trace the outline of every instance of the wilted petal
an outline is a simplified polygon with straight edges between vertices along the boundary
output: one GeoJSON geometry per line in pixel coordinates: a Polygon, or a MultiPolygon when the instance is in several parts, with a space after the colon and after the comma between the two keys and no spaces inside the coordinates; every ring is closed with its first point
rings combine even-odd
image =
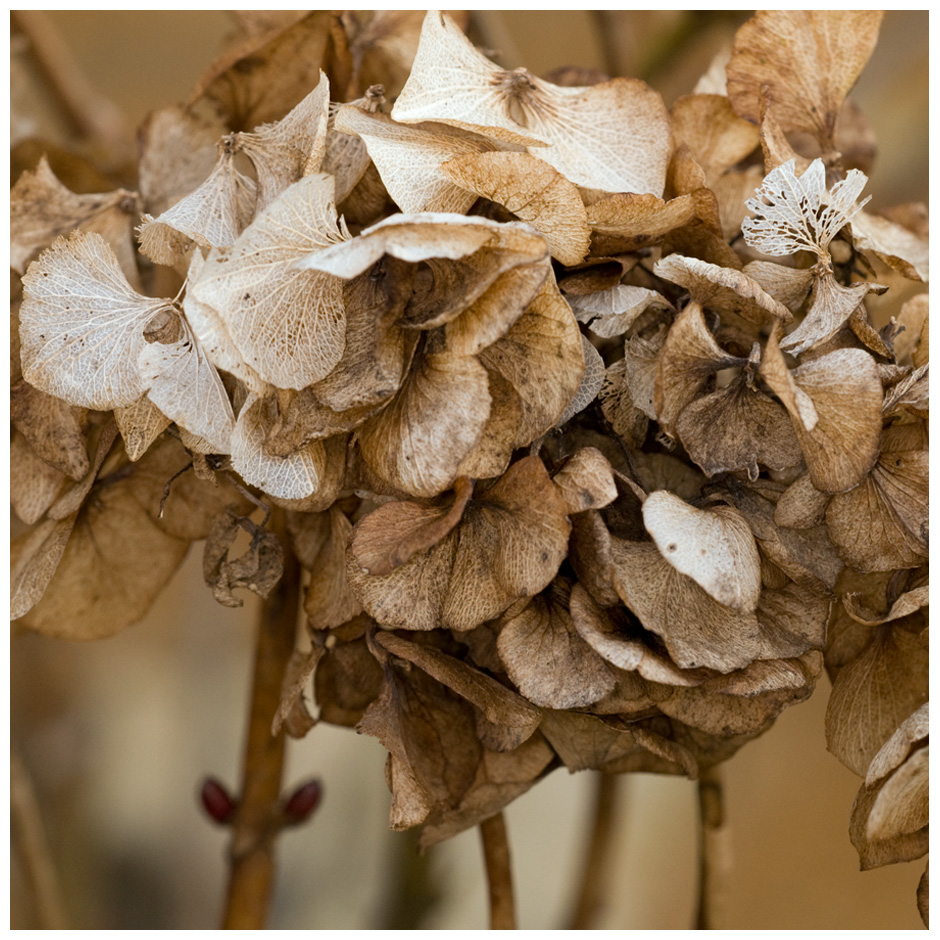
{"type": "Polygon", "coordinates": [[[760,96],[763,88],[767,88],[774,102],[775,113],[786,130],[803,130],[813,134],[824,148],[831,149],[836,120],[844,100],[869,58],[877,40],[882,15],[881,11],[805,11],[778,10],[758,12],[738,30],[727,70],[727,93],[737,114],[755,123],[760,121],[760,96]]]}
{"type": "MultiPolygon", "coordinates": [[[[311,253],[345,237],[336,219],[331,177],[314,173],[291,186],[254,220],[228,252],[212,253],[190,289],[194,302],[213,308],[242,358],[261,378],[282,389],[301,389],[324,377],[334,368],[344,351],[345,323],[342,280],[299,268],[296,263],[311,253]]],[[[200,321],[189,318],[198,335],[203,339],[200,321]]]]}
{"type": "Polygon", "coordinates": [[[636,286],[619,284],[609,289],[582,295],[569,296],[568,301],[578,321],[587,324],[590,330],[599,336],[607,338],[627,333],[639,317],[648,310],[657,311],[673,310],[672,305],[659,292],[636,286]]]}
{"type": "Polygon", "coordinates": [[[13,425],[28,441],[37,456],[74,480],[78,480],[86,474],[89,468],[86,437],[87,423],[87,413],[59,399],[45,394],[21,379],[11,387],[10,414],[13,425]]]}
{"type": "Polygon", "coordinates": [[[744,517],[732,506],[718,505],[699,510],[668,491],[660,490],[649,495],[643,504],[643,523],[665,559],[679,571],[695,580],[707,593],[720,603],[735,610],[752,611],[756,609],[760,593],[759,557],[752,533],[744,517]]]}
{"type": "Polygon", "coordinates": [[[135,403],[148,389],[137,367],[139,355],[145,345],[144,328],[156,313],[170,306],[171,301],[146,297],[131,289],[110,247],[99,234],[79,232],[59,239],[30,268],[23,280],[25,295],[20,311],[20,334],[23,375],[32,386],[71,403],[103,411],[135,403]]]}

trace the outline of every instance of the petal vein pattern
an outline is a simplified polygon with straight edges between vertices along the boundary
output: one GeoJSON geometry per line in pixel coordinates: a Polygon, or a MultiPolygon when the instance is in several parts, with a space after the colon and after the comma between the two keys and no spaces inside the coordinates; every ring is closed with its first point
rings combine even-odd
{"type": "Polygon", "coordinates": [[[340,360],[345,346],[345,317],[342,280],[328,274],[300,269],[294,265],[299,258],[349,237],[337,219],[333,198],[333,178],[323,174],[312,174],[290,187],[247,228],[229,252],[212,254],[192,289],[193,299],[214,309],[232,342],[249,367],[268,383],[283,389],[301,389],[326,376],[340,360]]]}

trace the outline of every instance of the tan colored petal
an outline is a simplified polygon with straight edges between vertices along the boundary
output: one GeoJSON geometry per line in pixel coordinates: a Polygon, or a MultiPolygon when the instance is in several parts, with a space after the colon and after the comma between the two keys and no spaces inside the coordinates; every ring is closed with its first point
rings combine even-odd
{"type": "Polygon", "coordinates": [[[869,766],[864,786],[871,788],[880,780],[899,767],[911,752],[912,746],[925,739],[929,733],[929,703],[925,702],[903,721],[898,728],[877,753],[869,766]]]}
{"type": "Polygon", "coordinates": [[[269,23],[271,28],[247,35],[231,46],[214,61],[200,78],[186,103],[191,107],[207,99],[220,111],[232,130],[244,130],[282,118],[317,84],[321,67],[325,65],[335,41],[330,27],[333,13],[324,10],[310,12],[298,19],[294,16],[269,23]]]}
{"type": "Polygon", "coordinates": [[[808,311],[799,326],[786,336],[780,346],[794,355],[798,355],[828,339],[842,327],[859,306],[866,294],[879,286],[865,282],[860,282],[847,287],[838,284],[832,274],[826,273],[815,280],[808,311]]]}
{"type": "Polygon", "coordinates": [[[489,369],[499,373],[510,382],[522,400],[523,418],[517,433],[516,446],[522,446],[531,442],[554,426],[578,391],[584,374],[584,356],[580,332],[570,308],[555,284],[554,277],[549,277],[542,285],[536,297],[503,338],[488,347],[480,353],[479,360],[489,369]]]}
{"type": "Polygon", "coordinates": [[[757,479],[760,465],[776,470],[782,470],[800,465],[802,455],[789,416],[781,404],[741,380],[696,400],[683,410],[676,424],[676,431],[689,455],[709,476],[744,469],[752,481],[757,479]]]}
{"type": "Polygon", "coordinates": [[[868,819],[866,835],[869,840],[879,842],[914,833],[927,826],[929,821],[928,804],[929,778],[929,747],[917,751],[885,781],[875,801],[868,819]]]}
{"type": "Polygon", "coordinates": [[[835,495],[826,511],[826,521],[832,538],[846,563],[866,572],[916,566],[928,560],[928,451],[895,451],[891,450],[881,454],[871,473],[860,485],[849,491],[835,495]]]}
{"type": "Polygon", "coordinates": [[[489,676],[464,662],[429,646],[422,646],[399,637],[393,633],[382,631],[376,635],[377,642],[391,653],[415,665],[471,703],[483,712],[489,722],[515,730],[515,742],[509,750],[521,744],[533,734],[541,720],[541,713],[521,697],[489,676]]]}
{"type": "Polygon", "coordinates": [[[791,310],[795,310],[803,304],[813,284],[815,275],[813,267],[802,269],[786,267],[773,261],[750,261],[744,268],[744,273],[759,284],[772,297],[791,310]]]}
{"type": "Polygon", "coordinates": [[[464,154],[477,154],[495,146],[484,139],[466,134],[460,136],[444,125],[424,124],[413,125],[397,123],[381,113],[372,114],[347,104],[337,111],[335,127],[337,131],[361,137],[392,199],[404,213],[437,212],[465,214],[478,197],[468,188],[462,186],[443,168],[447,161],[464,154]]]}
{"type": "Polygon", "coordinates": [[[459,530],[460,537],[443,614],[444,622],[451,629],[468,630],[499,615],[516,599],[535,595],[551,582],[565,556],[571,528],[563,500],[538,457],[530,456],[516,462],[495,485],[469,503],[459,530]]]}
{"type": "Polygon", "coordinates": [[[849,828],[849,836],[859,855],[861,871],[865,871],[891,864],[912,860],[924,856],[929,848],[929,836],[927,827],[883,841],[872,841],[867,836],[868,822],[874,805],[878,799],[881,791],[880,785],[870,790],[863,785],[859,790],[853,805],[849,828]]]}
{"type": "MultiPolygon", "coordinates": [[[[280,388],[300,389],[326,376],[341,358],[345,341],[345,318],[342,280],[318,272],[303,270],[295,264],[310,253],[342,239],[344,234],[336,219],[331,177],[312,173],[285,191],[248,227],[228,252],[212,253],[190,290],[194,301],[214,308],[234,346],[249,366],[265,380],[280,388]]],[[[189,320],[211,355],[211,343],[203,339],[200,323],[189,320]]]]}
{"type": "Polygon", "coordinates": [[[310,578],[306,586],[304,609],[311,630],[327,630],[342,625],[362,612],[362,608],[352,593],[346,577],[345,554],[353,526],[337,505],[329,508],[324,541],[308,566],[310,570],[310,578]]]}
{"type": "Polygon", "coordinates": [[[656,242],[668,233],[691,223],[695,216],[696,201],[690,194],[680,194],[669,201],[649,193],[625,192],[613,192],[587,207],[588,222],[594,234],[594,250],[632,251],[656,242]]]}
{"type": "Polygon", "coordinates": [[[755,123],[760,119],[759,95],[765,85],[772,97],[777,118],[786,130],[803,130],[815,135],[822,145],[831,150],[836,121],[843,102],[869,58],[877,40],[882,14],[878,11],[760,11],[738,30],[730,60],[727,66],[728,96],[737,114],[755,123]]]}
{"type": "Polygon", "coordinates": [[[552,256],[565,265],[575,265],[583,260],[590,247],[590,231],[583,202],[576,186],[538,157],[522,153],[501,152],[453,157],[441,167],[447,177],[466,191],[498,203],[544,236],[550,247],[552,256]]]}
{"type": "Polygon", "coordinates": [[[753,613],[736,611],[717,602],[692,580],[670,564],[652,543],[632,543],[615,538],[613,542],[613,583],[624,602],[639,618],[644,627],[662,637],[673,661],[683,670],[705,666],[724,673],[743,667],[760,655],[761,641],[759,625],[753,613]]]}
{"type": "Polygon", "coordinates": [[[159,409],[146,395],[131,405],[114,409],[114,417],[125,444],[125,449],[131,461],[137,461],[172,422],[159,409]]]}
{"type": "Polygon", "coordinates": [[[590,509],[600,509],[617,499],[617,491],[610,464],[600,451],[592,447],[585,447],[578,450],[568,458],[554,476],[553,481],[560,490],[570,515],[590,509]]]}
{"type": "Polygon", "coordinates": [[[844,764],[860,776],[865,776],[872,759],[905,718],[928,699],[928,654],[916,638],[902,629],[892,629],[878,632],[861,655],[841,669],[833,685],[826,716],[826,736],[829,750],[844,764]]]}
{"type": "Polygon", "coordinates": [[[910,279],[927,282],[929,273],[929,248],[927,239],[894,222],[876,215],[860,212],[852,218],[852,238],[856,247],[873,252],[895,270],[910,279]]]}
{"type": "Polygon", "coordinates": [[[774,514],[774,520],[778,526],[794,528],[809,528],[821,524],[825,518],[825,510],[829,503],[830,496],[815,489],[808,474],[803,474],[779,497],[774,514]]]}
{"type": "Polygon", "coordinates": [[[698,397],[710,377],[723,368],[743,364],[740,360],[729,355],[719,346],[706,326],[701,305],[691,301],[685,308],[670,329],[658,358],[654,398],[655,411],[660,424],[667,433],[674,434],[676,421],[683,410],[698,397]]]}
{"type": "Polygon", "coordinates": [[[33,388],[23,379],[11,386],[10,417],[15,428],[29,441],[36,456],[77,481],[86,474],[89,468],[86,439],[87,417],[85,411],[33,388]]]}
{"type": "Polygon", "coordinates": [[[252,219],[256,202],[256,183],[236,167],[238,141],[231,135],[221,141],[218,160],[209,177],[198,187],[156,218],[145,216],[140,231],[141,252],[157,264],[173,265],[191,251],[194,243],[206,249],[231,246],[252,219]]]}
{"type": "Polygon", "coordinates": [[[402,387],[388,405],[374,417],[367,419],[357,432],[360,449],[364,460],[381,479],[416,496],[435,496],[453,483],[460,463],[478,441],[489,417],[491,404],[486,371],[474,357],[459,356],[446,352],[419,355],[402,387]]]}
{"type": "Polygon", "coordinates": [[[350,544],[351,555],[365,574],[376,576],[387,575],[419,553],[425,552],[447,536],[459,522],[473,489],[472,483],[462,477],[456,481],[454,498],[444,503],[423,504],[409,501],[385,503],[359,521],[350,544]]]}
{"type": "Polygon", "coordinates": [[[132,229],[141,211],[137,194],[120,189],[107,193],[73,193],[58,180],[44,155],[33,172],[27,171],[20,176],[10,193],[10,265],[19,273],[23,275],[29,262],[59,237],[76,229],[101,235],[111,247],[125,276],[133,284],[139,284],[132,229]]]}
{"type": "Polygon", "coordinates": [[[97,233],[78,233],[58,239],[29,270],[23,280],[25,293],[20,312],[20,334],[23,375],[31,385],[75,405],[104,410],[132,404],[148,389],[136,364],[145,342],[144,329],[149,320],[172,302],[143,296],[130,287],[109,245],[97,233]]]}
{"type": "Polygon", "coordinates": [[[551,589],[535,598],[518,614],[503,618],[498,640],[499,654],[509,676],[525,697],[537,705],[558,709],[581,707],[597,701],[613,690],[616,680],[602,659],[578,634],[567,609],[568,585],[558,581],[551,589]]]}
{"type": "Polygon", "coordinates": [[[686,145],[696,161],[704,170],[707,178],[713,182],[722,174],[750,154],[759,145],[759,132],[753,123],[739,117],[735,114],[730,101],[722,94],[693,94],[679,97],[672,107],[670,114],[672,131],[677,146],[686,145]]]}
{"type": "Polygon", "coordinates": [[[258,197],[255,213],[260,212],[287,188],[309,173],[319,172],[325,155],[329,99],[330,95],[329,81],[321,70],[317,85],[281,120],[256,127],[251,133],[240,133],[238,137],[241,150],[250,158],[256,170],[258,186],[258,197]]]}
{"type": "Polygon", "coordinates": [[[673,254],[655,263],[653,271],[656,275],[685,287],[690,291],[692,299],[703,307],[734,313],[753,323],[762,324],[774,318],[788,323],[792,318],[788,309],[764,291],[762,287],[741,271],[729,268],[724,268],[693,258],[673,254]]]}
{"type": "Polygon", "coordinates": [[[300,499],[316,493],[326,474],[327,456],[323,441],[313,441],[287,457],[269,456],[264,449],[264,439],[272,421],[270,414],[272,402],[250,394],[239,414],[231,436],[231,457],[233,467],[246,482],[274,496],[289,499],[300,499]]]}
{"type": "Polygon", "coordinates": [[[640,316],[648,310],[655,311],[673,310],[672,305],[657,291],[635,286],[618,284],[612,288],[587,294],[570,296],[569,303],[578,321],[587,324],[590,330],[599,336],[607,338],[627,333],[640,316]]]}
{"type": "MultiPolygon", "coordinates": [[[[623,359],[615,363],[606,370],[602,386],[598,394],[602,411],[615,434],[634,448],[641,447],[646,437],[649,419],[646,414],[637,407],[633,400],[630,389],[625,380],[627,359],[623,359]]],[[[650,382],[649,402],[652,410],[652,382],[650,382]]],[[[655,370],[651,375],[655,378],[655,370]]]]}
{"type": "Polygon", "coordinates": [[[55,500],[65,481],[65,475],[38,456],[25,437],[13,429],[10,442],[10,497],[11,507],[20,520],[30,525],[38,521],[55,500]]]}

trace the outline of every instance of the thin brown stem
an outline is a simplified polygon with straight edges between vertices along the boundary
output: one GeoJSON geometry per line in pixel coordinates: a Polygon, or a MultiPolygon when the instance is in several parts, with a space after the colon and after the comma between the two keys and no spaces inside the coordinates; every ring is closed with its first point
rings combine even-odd
{"type": "Polygon", "coordinates": [[[68,923],[55,869],[42,820],[41,811],[27,766],[14,746],[11,755],[11,820],[13,844],[23,867],[32,900],[37,922],[40,929],[68,929],[68,923]]]}
{"type": "Polygon", "coordinates": [[[718,766],[702,771],[698,783],[700,823],[699,848],[699,896],[695,927],[699,929],[715,929],[719,919],[730,868],[730,831],[725,822],[723,781],[720,769],[718,766]]]}
{"type": "Polygon", "coordinates": [[[490,906],[490,929],[516,929],[515,910],[512,879],[510,851],[504,817],[501,812],[481,822],[480,827],[488,885],[490,906]]]}
{"type": "Polygon", "coordinates": [[[115,105],[97,92],[88,80],[68,45],[63,39],[49,13],[38,10],[12,10],[11,15],[12,24],[17,31],[26,36],[35,61],[61,110],[78,135],[96,141],[109,149],[123,149],[129,144],[129,137],[123,117],[115,105]]]}
{"type": "Polygon", "coordinates": [[[263,929],[274,883],[274,842],[280,827],[280,793],[285,747],[284,733],[271,734],[272,720],[279,706],[282,680],[294,646],[297,620],[301,569],[284,536],[283,513],[278,513],[271,526],[281,535],[285,550],[283,576],[274,593],[262,605],[257,639],[241,793],[229,852],[230,872],[223,926],[228,929],[263,929]]]}
{"type": "Polygon", "coordinates": [[[618,774],[596,773],[594,777],[594,798],[592,826],[581,875],[581,882],[574,911],[570,921],[569,929],[596,929],[608,897],[608,875],[611,869],[610,858],[616,819],[619,787],[621,779],[618,774]]]}

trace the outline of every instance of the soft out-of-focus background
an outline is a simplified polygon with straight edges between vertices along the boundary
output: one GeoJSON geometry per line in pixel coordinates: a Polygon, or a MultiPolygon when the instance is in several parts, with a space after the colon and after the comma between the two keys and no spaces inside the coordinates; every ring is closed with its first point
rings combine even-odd
{"type": "MultiPolygon", "coordinates": [[[[69,925],[78,928],[211,928],[217,923],[224,887],[226,833],[211,826],[197,810],[196,787],[207,772],[234,784],[238,777],[256,605],[233,611],[216,605],[201,580],[198,545],[144,621],[107,641],[79,646],[28,635],[14,638],[11,663],[13,739],[32,776],[65,896],[69,925]]],[[[825,751],[823,723],[829,684],[824,678],[811,701],[786,711],[769,733],[744,748],[725,768],[735,864],[718,926],[745,929],[919,928],[914,894],[924,861],[861,873],[846,828],[859,780],[825,751]]],[[[270,926],[285,928],[373,928],[390,926],[396,873],[412,848],[407,835],[388,832],[382,747],[346,729],[318,726],[302,741],[289,744],[287,783],[318,775],[324,782],[324,802],[309,826],[284,834],[278,848],[280,875],[270,926]]],[[[692,87],[747,13],[473,11],[472,38],[507,66],[524,65],[537,74],[572,63],[644,78],[663,93],[667,105],[692,87]]],[[[184,98],[232,26],[224,12],[55,12],[48,19],[91,86],[115,104],[117,117],[132,130],[153,107],[184,98]]],[[[683,929],[692,924],[695,901],[695,787],[690,781],[639,775],[624,779],[609,902],[601,927],[683,929]]],[[[927,198],[927,12],[887,12],[878,47],[854,94],[876,132],[880,154],[868,188],[874,208],[927,198]]],[[[536,929],[564,926],[572,901],[590,806],[590,778],[558,770],[506,811],[513,853],[520,927],[536,929]]],[[[421,926],[485,928],[486,902],[477,833],[470,831],[428,853],[431,877],[441,896],[421,926]]],[[[14,853],[12,875],[12,927],[35,925],[14,853]]],[[[56,125],[36,100],[35,131],[49,133],[56,125]]],[[[13,37],[14,97],[23,49],[13,37]]]]}

